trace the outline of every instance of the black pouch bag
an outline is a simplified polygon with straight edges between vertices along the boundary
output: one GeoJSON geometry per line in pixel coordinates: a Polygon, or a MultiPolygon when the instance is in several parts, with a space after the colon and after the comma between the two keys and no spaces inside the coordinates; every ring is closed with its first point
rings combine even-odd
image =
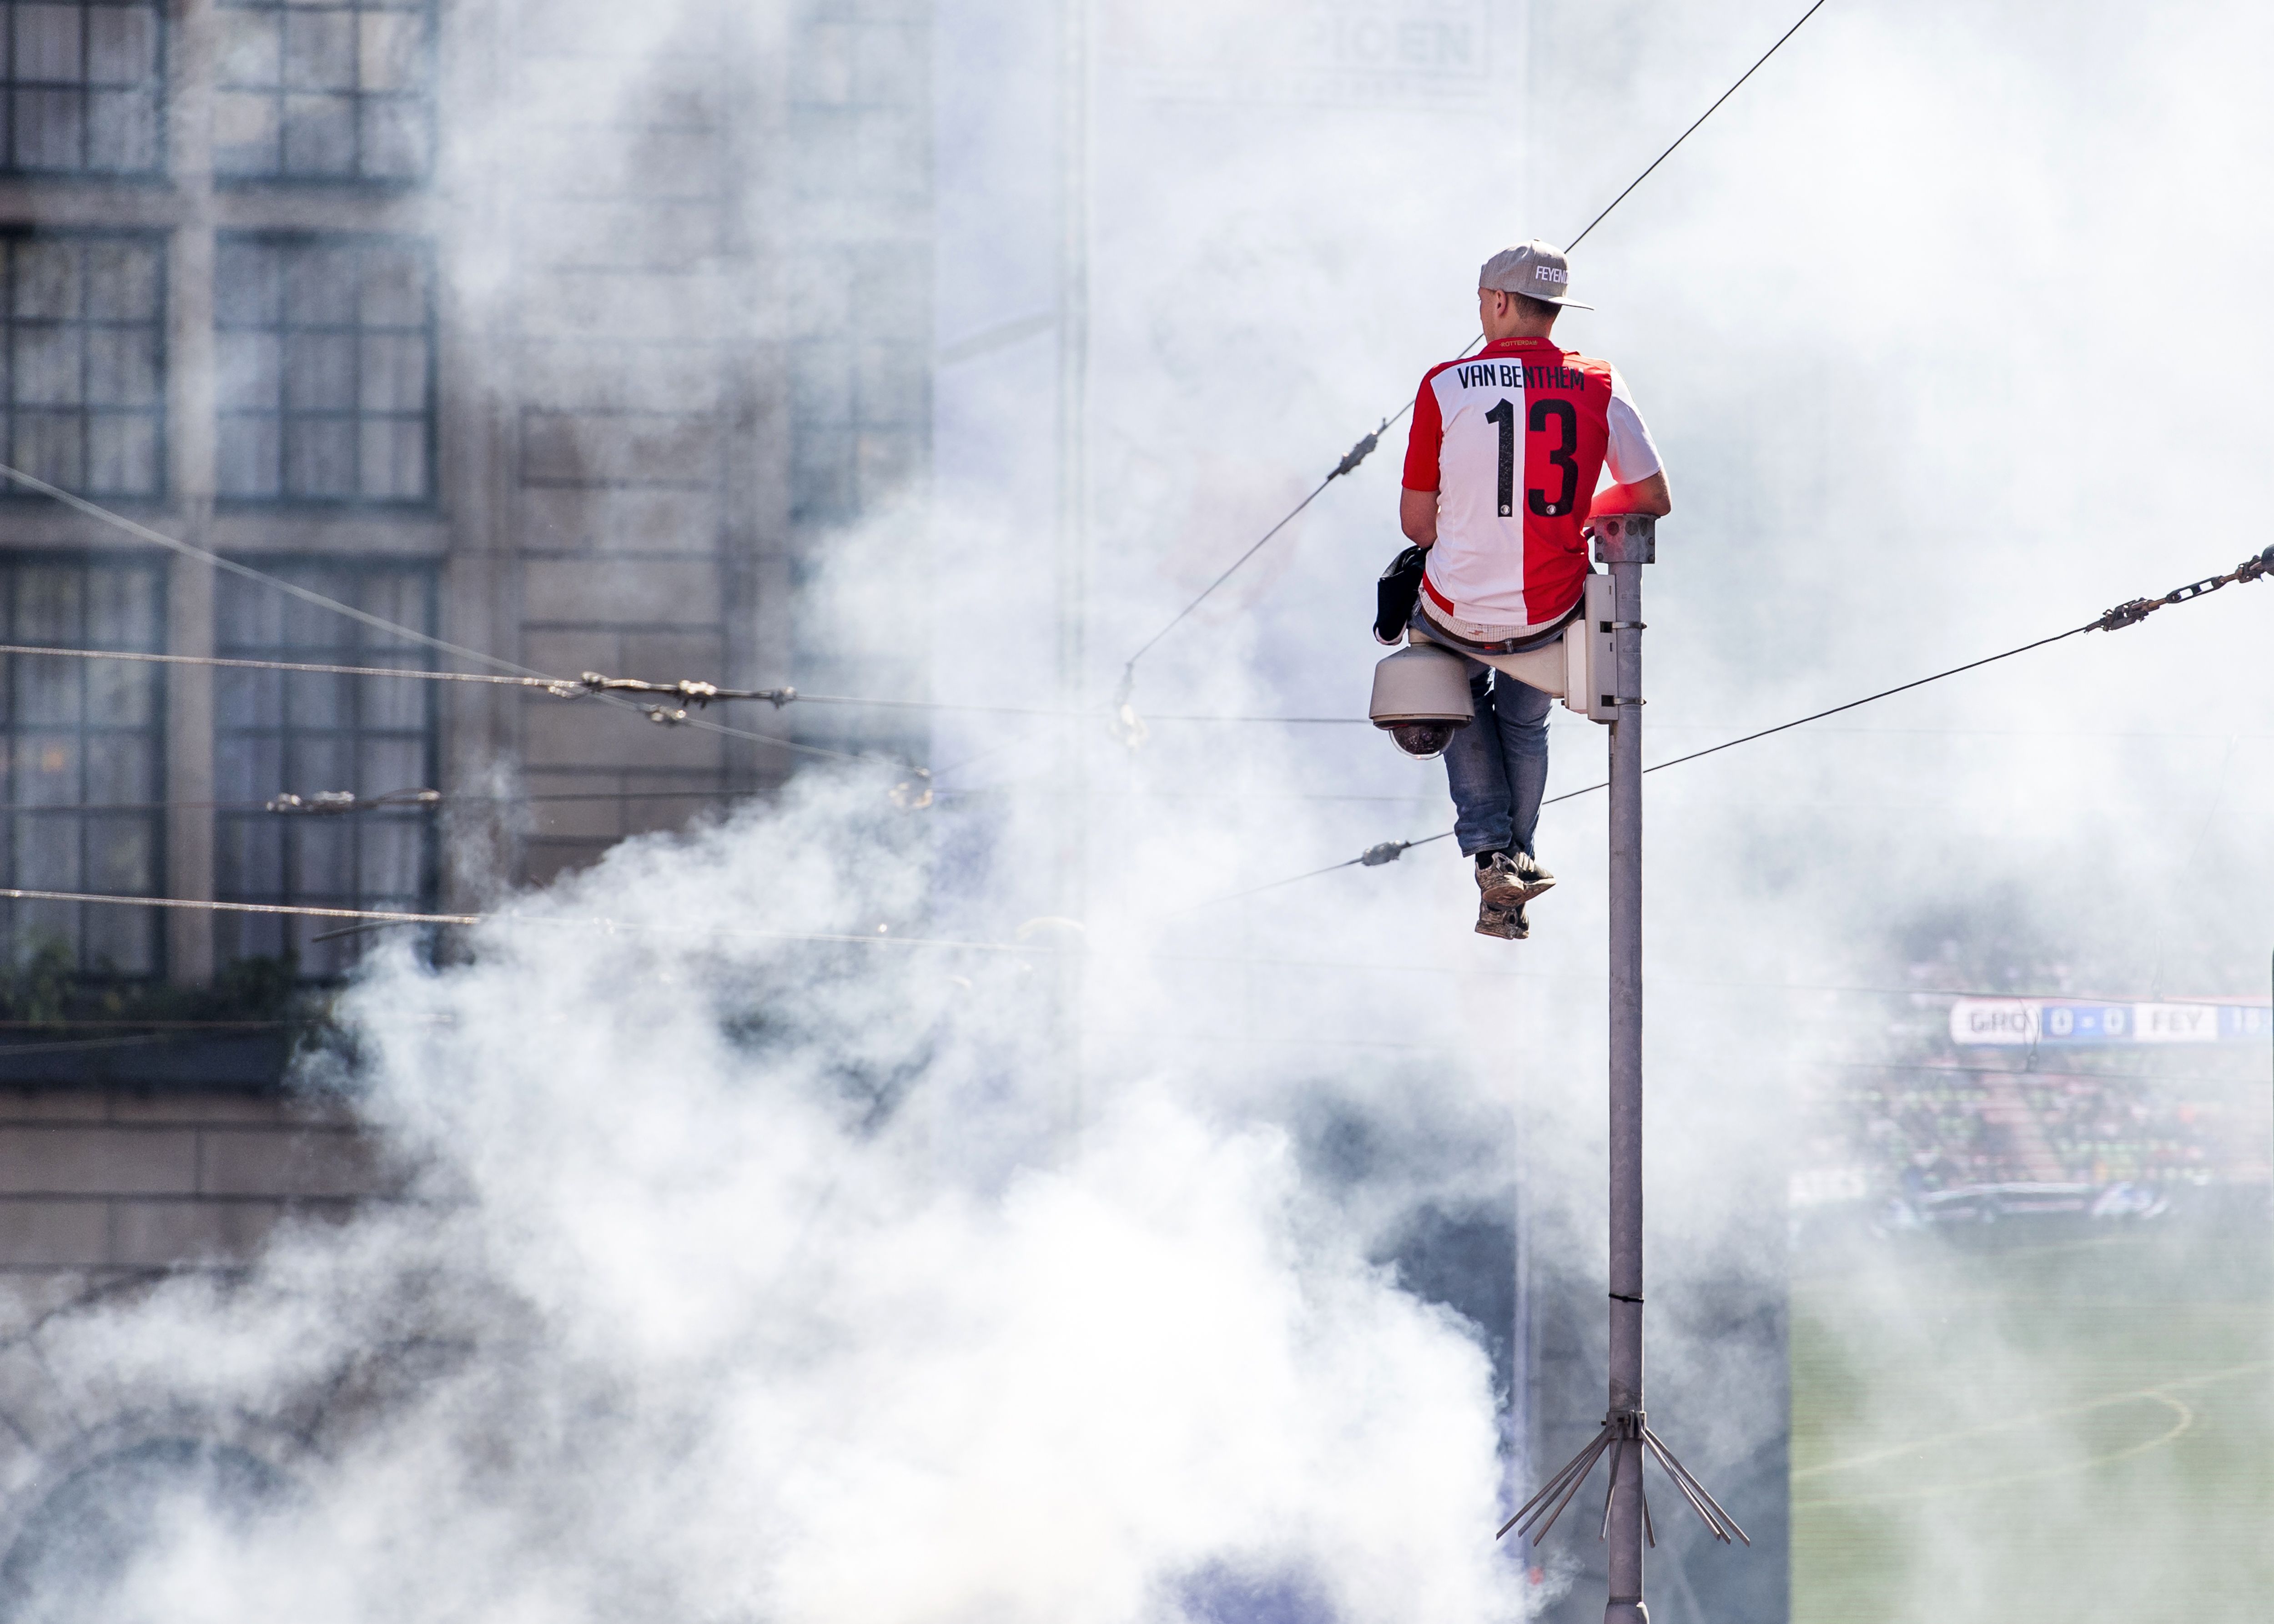
{"type": "Polygon", "coordinates": [[[1427,551],[1417,546],[1408,546],[1397,555],[1377,582],[1377,613],[1373,631],[1377,643],[1392,646],[1402,641],[1419,599],[1427,559],[1427,551]]]}

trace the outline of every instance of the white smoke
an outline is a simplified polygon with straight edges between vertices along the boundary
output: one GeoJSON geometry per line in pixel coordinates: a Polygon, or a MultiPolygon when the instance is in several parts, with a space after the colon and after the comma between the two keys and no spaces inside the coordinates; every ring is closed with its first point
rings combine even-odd
{"type": "MultiPolygon", "coordinates": [[[[1506,1618],[1528,1599],[1491,1541],[1508,1472],[1480,1328],[1424,1303],[1383,1263],[1423,1208],[1505,1213],[1519,1165],[1546,1260],[1592,1298],[1600,1251],[1600,893],[1598,802],[1549,809],[1540,850],[1563,877],[1519,951],[1468,936],[1469,881],[1445,843],[1215,909],[1173,911],[1448,826],[1442,780],[1357,729],[1237,730],[1159,720],[1141,753],[1085,730],[1091,854],[1081,928],[1040,927],[1065,808],[1058,723],[945,721],[933,756],[960,797],[906,816],[870,778],[825,779],[689,839],[636,841],[472,937],[472,960],[435,971],[384,955],[343,1005],[357,1061],[334,1079],[416,1176],[411,1204],[289,1235],[240,1282],[189,1282],[50,1319],[22,1345],[81,1414],[166,1417],[288,1465],[297,1486],[244,1528],[178,1512],[102,1615],[432,1619],[1506,1618]],[[881,936],[970,939],[1016,951],[832,944],[881,936]],[[1068,963],[1083,995],[1080,1043],[1059,1025],[1068,963]]],[[[1600,311],[1558,335],[1621,364],[1667,452],[1677,505],[1649,582],[1652,754],[1706,743],[2062,628],[2255,551],[2230,514],[2267,416],[2251,382],[2266,328],[2241,280],[2264,226],[2227,203],[2263,120],[2244,8],[2193,7],[2156,34],[1946,6],[1862,15],[1835,1],[1574,259],[1600,311]]],[[[1779,1450],[1779,1205],[1797,1065],[1873,1041],[1880,1017],[1789,991],[1871,984],[1905,921],[2018,884],[2079,954],[2118,973],[2229,980],[2274,891],[2250,812],[2267,793],[2262,584],[1657,778],[1651,792],[1653,1411],[1693,1467],[1779,1450]]],[[[1533,102],[1514,130],[1525,37],[1502,22],[1492,93],[1365,105],[1229,79],[1196,8],[1152,8],[1183,102],[1133,70],[1100,75],[1092,696],[1133,648],[1467,335],[1472,267],[1507,239],[1570,234],[1791,19],[1754,4],[1531,8],[1533,102]]],[[[1051,703],[1049,341],[943,376],[932,654],[939,697],[1051,703]]],[[[1348,716],[1363,695],[1371,578],[1392,546],[1399,432],[1141,670],[1141,710],[1348,716]]],[[[940,12],[949,178],[937,330],[947,340],[1050,303],[1049,18],[1008,7],[940,12]]],[[[1917,1563],[1977,1580],[1994,1556],[1955,1515],[1917,1563]]],[[[1553,794],[1597,778],[1596,733],[1559,717],[1553,794]]],[[[914,543],[903,523],[847,540],[844,576],[914,543]]],[[[1356,8],[1244,6],[1239,30],[1356,8]]]]}
{"type": "Polygon", "coordinates": [[[972,1121],[1033,1122],[1050,1067],[1020,1036],[1049,1006],[1037,956],[779,939],[857,930],[920,892],[920,827],[865,782],[817,788],[689,839],[638,840],[472,941],[475,963],[437,972],[392,953],[346,999],[361,1111],[418,1169],[408,1205],[282,1240],[248,1282],[169,1285],[128,1309],[64,1317],[38,1341],[49,1368],[101,1374],[113,1405],[288,1417],[320,1445],[285,1457],[297,1489],[241,1538],[186,1513],[158,1529],[105,1616],[418,1618],[1174,1619],[1239,1589],[1289,1588],[1346,1619],[1504,1616],[1516,1604],[1489,1539],[1500,1484],[1489,1370],[1464,1324],[1402,1292],[1303,1172],[1284,1132],[1211,1110],[1162,1079],[1119,1091],[1062,1157],[961,1155],[972,1121]]]}

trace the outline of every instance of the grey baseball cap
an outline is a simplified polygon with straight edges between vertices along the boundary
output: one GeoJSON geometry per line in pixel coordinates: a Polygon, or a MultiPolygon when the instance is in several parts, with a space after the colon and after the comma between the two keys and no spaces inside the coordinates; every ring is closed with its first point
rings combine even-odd
{"type": "Polygon", "coordinates": [[[1501,251],[1486,261],[1480,273],[1479,289],[1512,292],[1564,307],[1591,310],[1594,307],[1569,297],[1570,278],[1565,255],[1555,246],[1535,238],[1526,243],[1501,251]]]}

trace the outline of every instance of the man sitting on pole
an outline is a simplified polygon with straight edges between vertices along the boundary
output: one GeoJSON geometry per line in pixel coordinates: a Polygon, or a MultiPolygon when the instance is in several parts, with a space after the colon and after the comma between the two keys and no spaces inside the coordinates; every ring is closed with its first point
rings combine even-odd
{"type": "MultiPolygon", "coordinates": [[[[1588,568],[1585,528],[1591,511],[1668,515],[1670,492],[1650,435],[1615,368],[1558,347],[1549,336],[1562,307],[1574,306],[1565,259],[1555,247],[1537,240],[1495,253],[1481,268],[1478,297],[1486,345],[1474,357],[1434,366],[1422,380],[1412,417],[1400,501],[1403,533],[1428,556],[1411,629],[1416,635],[1467,656],[1514,654],[1553,642],[1580,607],[1588,568]],[[1606,464],[1615,484],[1594,489],[1606,464]]],[[[1555,883],[1532,850],[1547,768],[1547,715],[1551,696],[1470,658],[1468,665],[1476,718],[1453,734],[1444,751],[1461,851],[1473,857],[1481,896],[1477,932],[1511,940],[1529,935],[1525,905],[1555,883]]]]}

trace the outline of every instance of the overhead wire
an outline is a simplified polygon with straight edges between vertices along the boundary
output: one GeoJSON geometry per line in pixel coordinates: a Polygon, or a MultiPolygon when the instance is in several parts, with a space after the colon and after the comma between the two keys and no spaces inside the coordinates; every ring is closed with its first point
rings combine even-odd
{"type": "MultiPolygon", "coordinates": [[[[425,925],[468,927],[507,921],[591,929],[605,933],[649,933],[657,928],[611,918],[495,914],[450,914],[326,907],[311,905],[274,904],[0,887],[0,900],[138,906],[172,910],[353,921],[373,926],[425,925]]],[[[682,929],[680,934],[817,944],[924,948],[1004,953],[1053,954],[1060,950],[1045,945],[895,936],[881,925],[875,934],[779,931],[742,928],[682,929]]]]}
{"type": "MultiPolygon", "coordinates": [[[[131,536],[395,637],[507,673],[503,678],[468,673],[410,672],[391,668],[328,666],[291,662],[249,662],[205,657],[118,652],[109,657],[154,663],[303,670],[315,674],[422,676],[441,680],[546,688],[559,695],[575,686],[529,666],[413,628],[136,522],[23,470],[0,462],[0,476],[131,536]]],[[[1318,485],[1127,660],[1116,707],[1125,710],[1136,662],[1309,506],[1334,479],[1352,472],[1377,447],[1380,436],[1411,410],[1411,400],[1362,437],[1318,485]]],[[[708,697],[773,698],[778,709],[794,697],[810,703],[943,710],[953,708],[1003,714],[1045,714],[1008,707],[953,707],[922,702],[867,700],[835,695],[797,695],[794,690],[727,692],[709,684],[657,685],[602,677],[599,687],[605,700],[614,692],[671,692],[685,697],[690,688],[706,689],[708,697]]],[[[877,762],[877,755],[834,749],[675,712],[646,708],[649,718],[797,753],[853,762],[877,762]]],[[[1826,1],[1814,0],[1808,11],[1573,239],[1575,247],[1766,62],[1826,1]]],[[[1357,718],[1177,718],[1182,720],[1243,720],[1345,725],[1357,718]]],[[[897,763],[929,784],[930,771],[909,761],[897,763]]],[[[17,644],[7,651],[34,652],[17,644]]]]}
{"type": "MultiPolygon", "coordinates": [[[[382,632],[457,658],[492,666],[523,680],[520,686],[576,687],[531,667],[410,628],[151,528],[4,462],[0,462],[0,475],[127,534],[382,632]]],[[[712,733],[776,747],[787,751],[853,762],[897,765],[927,779],[928,771],[912,763],[890,761],[877,755],[839,750],[682,715],[670,719],[712,733]]],[[[158,663],[204,665],[226,663],[209,657],[179,655],[154,656],[137,653],[121,658],[147,658],[158,663]]],[[[626,699],[602,693],[602,702],[623,709],[645,711],[651,720],[665,719],[626,699]]],[[[478,681],[476,673],[433,673],[438,680],[478,681]]],[[[403,675],[410,673],[393,668],[363,668],[356,674],[403,675]]]]}
{"type": "MultiPolygon", "coordinates": [[[[519,794],[449,794],[430,790],[388,792],[380,795],[359,796],[353,792],[317,792],[308,796],[281,794],[264,801],[173,801],[105,803],[60,803],[25,802],[0,803],[0,816],[64,815],[183,811],[263,812],[310,815],[346,815],[377,810],[402,810],[448,805],[509,805],[681,799],[735,799],[755,793],[739,788],[691,787],[636,790],[550,792],[519,794]]],[[[1326,798],[1404,801],[1412,797],[1344,798],[1326,798]]]]}
{"type": "MultiPolygon", "coordinates": [[[[443,794],[430,789],[407,789],[369,797],[343,791],[280,794],[265,801],[190,801],[112,803],[0,803],[0,815],[206,810],[259,810],[290,814],[339,814],[451,802],[502,804],[680,798],[733,798],[740,790],[689,788],[483,796],[443,794]]],[[[1777,734],[2094,630],[2116,630],[2138,623],[2158,608],[2199,597],[2236,582],[2255,579],[2274,567],[2274,547],[2225,575],[2205,578],[2157,598],[2131,600],[2081,626],[1651,765],[1645,773],[1665,770],[1777,734]]],[[[292,673],[471,681],[591,692],[595,682],[624,682],[589,673],[575,684],[538,674],[527,677],[157,653],[145,650],[87,650],[41,645],[0,644],[0,653],[286,671],[292,673]]],[[[1177,914],[1253,895],[1352,866],[1380,866],[1416,847],[1449,837],[1449,830],[1412,841],[1379,843],[1357,857],[1175,911],[1177,914]]],[[[1239,717],[1187,715],[1158,718],[1187,721],[1361,722],[1367,718],[1239,717]]],[[[684,681],[675,685],[638,684],[644,690],[695,694],[712,686],[684,681]]],[[[1600,782],[1542,801],[1543,808],[1606,789],[1600,782]]],[[[832,703],[904,704],[933,708],[930,702],[875,702],[818,695],[832,703]]],[[[1084,712],[970,707],[1031,715],[1078,716],[1084,712]]],[[[729,697],[773,697],[774,689],[727,692],[729,697]]],[[[1296,799],[1404,801],[1411,797],[1325,797],[1296,799]]]]}
{"type": "MultiPolygon", "coordinates": [[[[1382,417],[1377,428],[1362,437],[1327,476],[1131,655],[1125,663],[1113,708],[1124,712],[1124,726],[1134,726],[1133,715],[1127,714],[1137,662],[1170,634],[1316,500],[1335,479],[1352,472],[1377,447],[1380,437],[1413,409],[1414,400],[1409,396],[1392,414],[1382,417]]],[[[1805,12],[1692,123],[1601,210],[1565,248],[1575,248],[1734,94],[1826,4],[1826,0],[1814,0],[1805,12]]],[[[1465,358],[1485,341],[1481,334],[1463,349],[1456,358],[1465,358]]]]}
{"type": "MultiPolygon", "coordinates": [[[[666,683],[584,672],[576,679],[460,672],[414,666],[380,666],[42,644],[0,643],[0,654],[292,673],[500,686],[546,693],[557,698],[650,695],[682,702],[679,710],[641,705],[651,719],[675,725],[693,721],[683,707],[739,700],[766,701],[779,710],[794,703],[1056,718],[1101,718],[1103,710],[817,694],[789,687],[738,689],[687,678],[666,683]]],[[[1150,719],[1173,722],[1285,725],[1365,725],[1367,718],[1190,713],[1164,715],[1150,719]]],[[[774,735],[739,734],[776,742],[774,735]]]]}
{"type": "Polygon", "coordinates": [[[1606,218],[1722,105],[1819,10],[1826,0],[1814,0],[1806,11],[1736,80],[1635,178],[1566,247],[1566,252],[1577,246],[1606,218]]]}
{"type": "MultiPolygon", "coordinates": [[[[1654,763],[1642,770],[1645,775],[1684,764],[2096,630],[2112,632],[2139,624],[2159,609],[2199,598],[2230,584],[2254,581],[2274,572],[2274,545],[2225,574],[2193,582],[2153,598],[2136,598],[2112,607],[2087,623],[1802,717],[1654,763]]],[[[1171,918],[1271,891],[1354,866],[1378,866],[1397,861],[1407,851],[1451,837],[1457,831],[1447,830],[1415,840],[1378,843],[1355,858],[1172,910],[1157,917],[1171,918]]],[[[1541,808],[1607,789],[1606,780],[1541,801],[1541,808]]]]}

